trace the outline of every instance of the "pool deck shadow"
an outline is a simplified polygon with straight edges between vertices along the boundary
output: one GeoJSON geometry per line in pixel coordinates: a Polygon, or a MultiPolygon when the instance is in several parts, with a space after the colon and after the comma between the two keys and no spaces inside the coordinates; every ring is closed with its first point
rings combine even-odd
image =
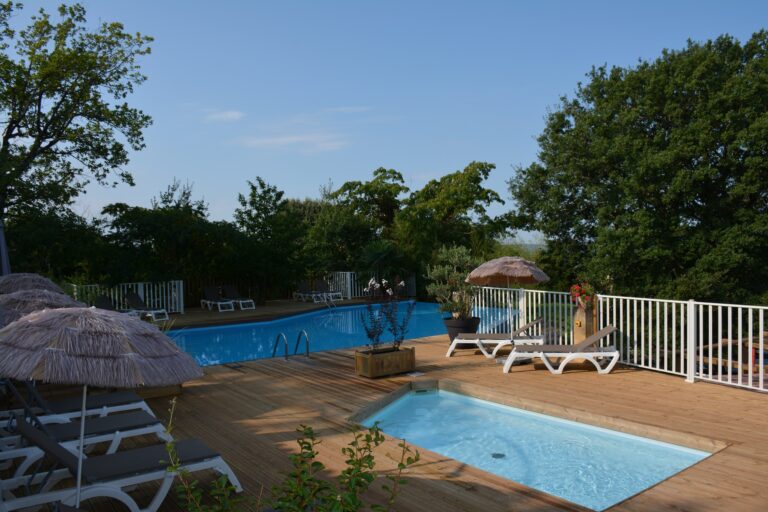
{"type": "MultiPolygon", "coordinates": [[[[313,353],[311,358],[298,357],[242,362],[237,367],[215,366],[205,368],[204,378],[186,385],[178,403],[174,431],[179,438],[198,437],[219,451],[235,470],[249,495],[257,496],[279,482],[290,467],[289,454],[296,452],[296,428],[301,424],[312,425],[321,441],[319,460],[326,464],[328,475],[336,475],[345,466],[341,449],[350,439],[348,419],[366,407],[412,381],[438,381],[473,390],[474,394],[511,404],[522,404],[558,415],[556,411],[566,411],[569,418],[619,428],[630,425],[648,433],[661,432],[682,444],[711,445],[716,454],[608,510],[620,511],[673,510],[764,511],[768,500],[768,395],[706,383],[687,384],[682,378],[648,371],[620,368],[609,375],[579,369],[556,376],[531,364],[513,368],[511,374],[503,374],[499,365],[469,350],[446,360],[446,335],[407,342],[416,348],[418,377],[399,376],[373,380],[355,376],[352,349],[313,353]]],[[[403,487],[396,506],[397,511],[504,511],[585,510],[577,506],[440,455],[424,450],[421,462],[407,472],[408,484],[403,487]]],[[[377,450],[377,469],[384,472],[394,470],[399,453],[396,440],[390,439],[377,450]]],[[[166,399],[153,399],[151,405],[164,419],[168,405],[166,399]]],[[[181,511],[171,495],[160,510],[181,511]]],[[[370,492],[373,500],[383,500],[383,493],[377,487],[370,492]]]]}

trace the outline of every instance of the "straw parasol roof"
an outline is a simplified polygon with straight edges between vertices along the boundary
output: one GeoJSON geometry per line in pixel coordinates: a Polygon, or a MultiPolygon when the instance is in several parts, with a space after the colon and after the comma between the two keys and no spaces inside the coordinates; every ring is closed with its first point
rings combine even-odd
{"type": "Polygon", "coordinates": [[[543,271],[532,262],[520,257],[512,257],[506,256],[485,262],[471,272],[465,281],[474,285],[486,286],[507,287],[512,284],[535,284],[549,281],[550,279],[543,271]]]}
{"type": "Polygon", "coordinates": [[[181,350],[155,326],[125,314],[93,308],[64,308],[34,312],[0,329],[0,377],[22,380],[30,379],[59,384],[76,384],[103,387],[121,387],[126,388],[175,385],[202,376],[202,371],[192,358],[181,350]]]}
{"type": "Polygon", "coordinates": [[[52,309],[70,307],[88,307],[84,304],[66,295],[41,289],[33,289],[31,290],[22,290],[15,292],[0,295],[0,327],[3,327],[9,323],[16,320],[29,313],[45,309],[52,309]]]}
{"type": "Polygon", "coordinates": [[[0,277],[0,294],[5,294],[15,292],[20,290],[37,289],[41,289],[64,294],[63,290],[51,280],[38,274],[30,273],[12,273],[0,277]]]}

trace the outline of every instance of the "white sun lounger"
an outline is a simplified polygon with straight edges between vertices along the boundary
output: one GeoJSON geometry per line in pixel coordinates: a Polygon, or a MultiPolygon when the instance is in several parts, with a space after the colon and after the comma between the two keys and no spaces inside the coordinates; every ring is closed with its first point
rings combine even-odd
{"type": "Polygon", "coordinates": [[[474,345],[488,358],[495,358],[497,353],[500,348],[518,343],[534,344],[538,343],[543,344],[544,340],[544,336],[532,336],[528,334],[530,330],[541,323],[543,319],[539,319],[522,326],[510,333],[462,333],[456,336],[450,346],[445,357],[451,357],[457,348],[461,345],[474,345]],[[492,353],[488,352],[487,346],[495,346],[492,353]]]}
{"type": "MultiPolygon", "coordinates": [[[[154,512],[160,507],[171,488],[177,473],[168,470],[168,456],[165,445],[159,444],[84,459],[82,469],[83,483],[81,500],[86,501],[93,498],[110,498],[123,503],[130,512],[154,512]],[[153,497],[145,508],[141,508],[132,496],[128,494],[135,486],[152,482],[159,484],[153,497]]],[[[19,430],[30,443],[36,445],[64,468],[28,476],[15,488],[6,487],[0,494],[0,512],[7,512],[60,502],[70,506],[75,503],[76,491],[73,486],[55,489],[59,483],[72,477],[77,471],[77,456],[53,440],[20,417],[19,430]],[[32,491],[22,496],[24,490],[32,491]]],[[[226,476],[237,492],[243,490],[236,476],[220,455],[198,440],[192,439],[174,443],[180,465],[179,470],[190,473],[199,471],[212,470],[226,476]]]]}
{"type": "Polygon", "coordinates": [[[578,344],[574,345],[514,345],[504,364],[503,371],[507,374],[517,358],[540,358],[551,374],[561,374],[568,363],[576,359],[583,359],[592,363],[597,369],[599,374],[606,374],[610,372],[619,360],[620,352],[614,347],[597,347],[598,342],[615,332],[616,328],[612,326],[607,326],[578,344]],[[557,360],[561,360],[558,364],[557,360]]]}

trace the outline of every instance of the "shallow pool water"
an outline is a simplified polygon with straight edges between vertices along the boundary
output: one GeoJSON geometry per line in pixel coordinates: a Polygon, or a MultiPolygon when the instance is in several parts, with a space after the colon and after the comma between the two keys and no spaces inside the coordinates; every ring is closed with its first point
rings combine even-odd
{"type": "Polygon", "coordinates": [[[363,425],[370,426],[377,422],[385,433],[451,458],[595,510],[603,510],[677,473],[710,455],[705,452],[535,413],[441,390],[442,391],[410,392],[366,419],[363,425]]]}

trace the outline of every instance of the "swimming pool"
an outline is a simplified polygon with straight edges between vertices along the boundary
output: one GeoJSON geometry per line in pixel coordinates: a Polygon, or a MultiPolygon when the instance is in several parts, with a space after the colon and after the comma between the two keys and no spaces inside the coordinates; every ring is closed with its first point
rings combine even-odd
{"type": "Polygon", "coordinates": [[[385,433],[459,461],[595,510],[603,510],[650,487],[707,457],[710,453],[523,410],[443,390],[422,390],[409,392],[362,421],[368,428],[377,422],[385,433]]]}
{"type": "MultiPolygon", "coordinates": [[[[312,312],[269,321],[209,327],[172,330],[167,333],[181,349],[193,356],[198,363],[204,366],[271,357],[275,339],[281,331],[287,337],[292,355],[299,331],[305,330],[311,339],[310,348],[312,352],[360,346],[368,342],[362,326],[360,315],[366,312],[365,306],[344,306],[331,309],[312,312]]],[[[416,302],[405,339],[442,334],[446,332],[437,304],[416,302]]],[[[402,317],[407,304],[403,303],[399,309],[398,316],[402,317]]],[[[393,338],[388,332],[382,337],[385,342],[393,338]]],[[[283,346],[278,349],[278,355],[283,355],[283,346]]],[[[298,352],[304,352],[303,340],[298,352]]]]}

